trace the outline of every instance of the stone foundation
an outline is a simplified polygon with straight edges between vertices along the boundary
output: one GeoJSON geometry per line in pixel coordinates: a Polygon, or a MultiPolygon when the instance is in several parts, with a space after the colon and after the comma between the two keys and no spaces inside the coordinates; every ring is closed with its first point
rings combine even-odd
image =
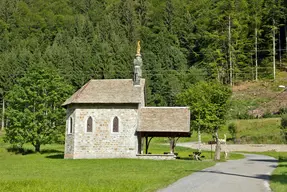
{"type": "Polygon", "coordinates": [[[136,155],[138,159],[144,159],[159,160],[174,160],[176,159],[176,155],[172,154],[138,154],[136,155]]]}

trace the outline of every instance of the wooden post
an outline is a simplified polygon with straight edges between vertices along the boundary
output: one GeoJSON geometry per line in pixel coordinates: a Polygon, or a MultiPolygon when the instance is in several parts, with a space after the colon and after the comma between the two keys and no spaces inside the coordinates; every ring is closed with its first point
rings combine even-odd
{"type": "Polygon", "coordinates": [[[140,143],[141,141],[141,154],[144,154],[144,137],[142,135],[141,139],[140,143]]]}
{"type": "Polygon", "coordinates": [[[139,134],[137,135],[138,141],[138,149],[137,153],[140,154],[142,154],[142,138],[141,134],[139,134]]]}
{"type": "Polygon", "coordinates": [[[148,154],[148,136],[145,137],[146,141],[146,147],[145,154],[148,154]]]}

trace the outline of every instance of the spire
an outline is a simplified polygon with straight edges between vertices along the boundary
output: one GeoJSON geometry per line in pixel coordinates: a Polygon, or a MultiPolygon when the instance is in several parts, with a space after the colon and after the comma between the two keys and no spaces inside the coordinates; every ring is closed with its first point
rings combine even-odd
{"type": "Polygon", "coordinates": [[[138,41],[137,44],[137,49],[136,58],[134,60],[134,77],[133,79],[134,85],[140,85],[140,80],[142,76],[142,72],[141,68],[142,64],[142,60],[140,50],[141,49],[140,45],[140,41],[138,41]]]}
{"type": "Polygon", "coordinates": [[[140,56],[141,58],[140,50],[141,48],[140,43],[140,39],[137,43],[137,52],[136,56],[140,56]]]}

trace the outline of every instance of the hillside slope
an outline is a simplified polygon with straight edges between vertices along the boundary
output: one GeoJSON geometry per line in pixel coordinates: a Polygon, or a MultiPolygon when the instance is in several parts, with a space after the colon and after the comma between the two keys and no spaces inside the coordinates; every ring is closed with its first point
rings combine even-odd
{"type": "Polygon", "coordinates": [[[268,116],[273,114],[277,114],[287,108],[287,91],[284,91],[284,89],[277,87],[280,85],[287,85],[287,72],[279,72],[276,81],[269,80],[265,81],[251,82],[246,82],[233,86],[232,107],[230,113],[232,119],[238,119],[250,118],[250,116],[257,117],[268,116]]]}

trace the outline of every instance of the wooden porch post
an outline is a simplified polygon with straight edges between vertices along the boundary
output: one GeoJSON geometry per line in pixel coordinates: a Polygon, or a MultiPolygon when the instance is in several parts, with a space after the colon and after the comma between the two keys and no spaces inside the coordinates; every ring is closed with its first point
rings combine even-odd
{"type": "Polygon", "coordinates": [[[145,154],[149,153],[148,152],[148,136],[145,137],[146,140],[145,147],[146,145],[145,150],[145,154]]]}
{"type": "Polygon", "coordinates": [[[137,153],[140,154],[142,154],[142,137],[140,133],[139,132],[137,136],[138,140],[138,149],[137,153]]]}
{"type": "Polygon", "coordinates": [[[173,138],[172,136],[170,139],[170,153],[173,154],[174,154],[175,140],[174,136],[173,138]]]}

